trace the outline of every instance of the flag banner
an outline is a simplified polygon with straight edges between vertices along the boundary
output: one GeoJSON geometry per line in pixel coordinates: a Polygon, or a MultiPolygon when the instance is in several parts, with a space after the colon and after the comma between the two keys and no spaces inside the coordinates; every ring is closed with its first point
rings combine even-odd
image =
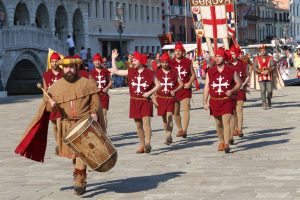
{"type": "Polygon", "coordinates": [[[196,36],[201,38],[204,37],[207,39],[213,39],[215,44],[218,39],[223,39],[224,43],[230,39],[232,39],[234,44],[238,46],[235,38],[236,24],[235,9],[234,5],[235,1],[233,0],[190,0],[191,9],[192,13],[192,17],[195,30],[196,36]]]}

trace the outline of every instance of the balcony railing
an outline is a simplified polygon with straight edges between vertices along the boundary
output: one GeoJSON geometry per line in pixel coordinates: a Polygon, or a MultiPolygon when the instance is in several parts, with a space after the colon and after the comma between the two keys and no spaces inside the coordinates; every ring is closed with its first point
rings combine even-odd
{"type": "Polygon", "coordinates": [[[3,51],[19,49],[36,49],[44,51],[48,51],[48,48],[51,48],[56,51],[63,53],[67,53],[67,48],[64,41],[60,40],[56,37],[49,31],[34,27],[28,26],[17,26],[7,27],[3,26],[0,30],[0,51],[3,51]]]}

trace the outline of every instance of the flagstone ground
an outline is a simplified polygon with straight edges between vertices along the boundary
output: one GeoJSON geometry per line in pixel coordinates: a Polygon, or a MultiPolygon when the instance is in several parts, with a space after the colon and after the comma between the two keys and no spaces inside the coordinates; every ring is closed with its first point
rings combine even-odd
{"type": "Polygon", "coordinates": [[[245,137],[241,139],[236,138],[236,145],[232,146],[232,153],[226,154],[217,151],[217,139],[215,131],[213,118],[207,112],[202,109],[202,95],[198,92],[194,93],[192,103],[191,120],[187,139],[174,138],[174,143],[170,146],[163,145],[162,119],[156,116],[152,120],[153,136],[152,143],[153,151],[149,154],[137,155],[135,152],[138,142],[133,121],[128,118],[129,97],[127,88],[110,90],[111,99],[109,117],[108,133],[118,150],[118,161],[115,167],[107,173],[89,172],[87,193],[81,197],[73,196],[72,185],[72,162],[54,155],[54,144],[52,132],[52,127],[49,127],[48,145],[46,154],[45,163],[37,163],[14,154],[14,150],[24,130],[35,113],[40,100],[40,96],[17,96],[0,99],[0,199],[7,200],[17,199],[28,200],[43,199],[52,200],[79,199],[83,198],[92,199],[99,199],[130,200],[134,199],[157,200],[181,199],[190,200],[221,200],[251,200],[256,199],[263,200],[274,199],[291,200],[300,199],[300,134],[299,130],[300,110],[300,87],[288,87],[274,93],[273,108],[265,112],[260,106],[259,93],[252,91],[245,106],[245,120],[244,129],[245,137]]]}

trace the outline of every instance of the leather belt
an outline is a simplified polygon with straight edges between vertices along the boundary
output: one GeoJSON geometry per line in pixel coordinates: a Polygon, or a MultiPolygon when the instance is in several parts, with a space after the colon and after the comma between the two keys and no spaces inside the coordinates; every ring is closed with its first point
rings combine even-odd
{"type": "Polygon", "coordinates": [[[215,100],[226,100],[230,98],[228,97],[212,97],[211,95],[210,99],[215,100]]]}
{"type": "Polygon", "coordinates": [[[174,97],[173,96],[169,97],[171,96],[162,96],[157,94],[158,99],[159,98],[166,99],[174,99],[174,97]]]}

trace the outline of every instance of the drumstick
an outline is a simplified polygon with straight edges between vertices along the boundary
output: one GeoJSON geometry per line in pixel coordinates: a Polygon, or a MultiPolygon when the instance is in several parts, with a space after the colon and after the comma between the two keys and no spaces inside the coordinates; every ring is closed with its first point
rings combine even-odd
{"type": "Polygon", "coordinates": [[[45,95],[50,99],[52,100],[52,99],[49,95],[43,88],[41,83],[37,83],[37,87],[42,90],[45,95]]]}

